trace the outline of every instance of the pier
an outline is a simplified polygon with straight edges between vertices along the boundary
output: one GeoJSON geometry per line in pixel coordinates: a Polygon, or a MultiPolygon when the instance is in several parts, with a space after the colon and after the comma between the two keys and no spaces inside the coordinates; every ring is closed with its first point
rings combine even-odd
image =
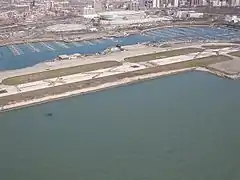
{"type": "Polygon", "coordinates": [[[15,56],[23,54],[20,49],[19,50],[16,46],[12,45],[7,46],[9,49],[13,54],[15,56]]]}
{"type": "Polygon", "coordinates": [[[151,33],[155,35],[153,36],[160,37],[166,37],[172,39],[173,37],[173,35],[166,32],[153,32],[151,33]]]}
{"type": "Polygon", "coordinates": [[[189,33],[185,30],[178,28],[179,29],[176,28],[174,29],[169,29],[168,31],[173,33],[176,35],[174,36],[179,36],[180,35],[181,36],[192,35],[194,34],[187,34],[189,33]]]}
{"type": "Polygon", "coordinates": [[[90,41],[86,41],[84,42],[88,45],[93,45],[95,44],[90,41]]]}
{"type": "Polygon", "coordinates": [[[166,31],[162,31],[160,34],[162,33],[167,36],[174,38],[174,37],[179,36],[179,35],[174,32],[167,30],[166,31]]]}
{"type": "Polygon", "coordinates": [[[95,41],[96,43],[100,43],[103,42],[99,39],[96,39],[95,41]]]}
{"type": "Polygon", "coordinates": [[[40,42],[41,45],[52,51],[55,51],[55,49],[48,44],[44,42],[40,42]]]}
{"type": "Polygon", "coordinates": [[[156,34],[154,32],[150,31],[148,32],[146,32],[145,35],[153,37],[151,36],[154,36],[155,38],[156,34]]]}
{"type": "Polygon", "coordinates": [[[33,51],[31,52],[40,52],[40,50],[39,49],[35,47],[31,44],[27,42],[25,45],[33,51]]]}
{"type": "Polygon", "coordinates": [[[83,46],[81,43],[77,42],[72,42],[73,45],[77,47],[83,46]]]}
{"type": "Polygon", "coordinates": [[[70,47],[65,44],[66,43],[60,42],[54,42],[61,47],[65,48],[69,48],[70,47]]]}

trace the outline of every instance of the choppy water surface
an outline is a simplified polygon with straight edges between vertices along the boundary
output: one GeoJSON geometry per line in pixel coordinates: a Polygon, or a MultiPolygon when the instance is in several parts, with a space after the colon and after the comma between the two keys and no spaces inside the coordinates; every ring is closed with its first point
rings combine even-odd
{"type": "Polygon", "coordinates": [[[217,28],[215,27],[187,27],[183,28],[179,27],[148,31],[143,35],[137,34],[126,37],[121,37],[104,40],[95,40],[89,41],[68,43],[60,42],[56,42],[52,41],[48,42],[28,43],[15,45],[11,45],[0,47],[0,70],[18,69],[33,66],[39,63],[51,60],[57,56],[61,54],[71,54],[75,53],[88,54],[92,54],[101,52],[107,48],[114,46],[118,44],[125,45],[131,45],[139,43],[149,42],[154,41],[166,42],[171,41],[202,40],[200,41],[209,40],[235,40],[239,39],[240,35],[240,29],[236,29],[224,27],[217,28]]]}
{"type": "Polygon", "coordinates": [[[194,72],[171,76],[134,85],[122,87],[42,105],[0,114],[0,179],[7,180],[24,180],[29,179],[40,180],[44,179],[73,180],[79,179],[84,180],[181,180],[240,180],[240,154],[240,110],[240,82],[223,79],[204,73],[194,72]],[[54,116],[45,116],[51,112],[54,116]]]}

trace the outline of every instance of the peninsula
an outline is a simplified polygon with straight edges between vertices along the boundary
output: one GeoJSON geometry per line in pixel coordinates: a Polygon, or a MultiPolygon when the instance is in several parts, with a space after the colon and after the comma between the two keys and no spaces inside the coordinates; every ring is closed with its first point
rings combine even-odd
{"type": "Polygon", "coordinates": [[[0,73],[0,111],[4,111],[63,98],[75,95],[79,95],[121,85],[132,83],[165,75],[195,70],[207,71],[217,75],[233,79],[239,78],[240,66],[240,56],[239,45],[235,43],[206,43],[203,45],[200,43],[178,43],[159,46],[154,46],[143,44],[120,47],[123,50],[106,54],[86,56],[74,58],[56,60],[52,62],[44,62],[31,67],[15,70],[7,70],[0,73]]]}

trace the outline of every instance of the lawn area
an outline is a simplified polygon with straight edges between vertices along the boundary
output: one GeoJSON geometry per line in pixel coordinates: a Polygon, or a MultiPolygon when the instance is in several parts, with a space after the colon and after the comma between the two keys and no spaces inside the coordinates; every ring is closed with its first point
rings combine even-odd
{"type": "Polygon", "coordinates": [[[220,49],[230,47],[234,47],[234,45],[204,45],[201,47],[208,49],[220,49]]]}
{"type": "Polygon", "coordinates": [[[236,56],[236,57],[240,57],[240,51],[235,51],[237,52],[233,52],[229,53],[229,55],[236,56]]]}
{"type": "Polygon", "coordinates": [[[169,51],[165,51],[161,52],[153,53],[142,55],[130,57],[125,58],[124,60],[128,62],[134,63],[141,62],[149,61],[159,59],[171,57],[183,55],[187,54],[200,52],[204,50],[203,49],[197,48],[185,48],[181,49],[178,49],[169,51]]]}
{"type": "Polygon", "coordinates": [[[212,56],[200,58],[194,59],[196,60],[186,61],[186,65],[189,67],[196,67],[205,66],[205,67],[209,65],[218,63],[220,62],[232,60],[232,58],[227,56],[221,55],[212,55],[212,56]]]}
{"type": "Polygon", "coordinates": [[[31,82],[47,79],[52,78],[70,75],[74,74],[87,72],[96,70],[114,67],[122,65],[122,63],[115,61],[103,61],[105,62],[100,62],[82,65],[72,67],[64,68],[53,70],[45,71],[36,73],[28,74],[20,76],[11,77],[7,78],[2,81],[2,84],[9,85],[16,85],[31,82]]]}

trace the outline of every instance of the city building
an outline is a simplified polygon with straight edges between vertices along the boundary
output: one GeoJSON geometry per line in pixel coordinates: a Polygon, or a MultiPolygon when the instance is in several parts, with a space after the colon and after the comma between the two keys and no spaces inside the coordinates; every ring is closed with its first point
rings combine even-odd
{"type": "Polygon", "coordinates": [[[225,21],[231,23],[235,23],[233,24],[238,23],[240,22],[240,17],[236,16],[237,15],[231,16],[227,15],[225,18],[225,21]]]}
{"type": "Polygon", "coordinates": [[[94,0],[94,8],[96,12],[102,12],[103,10],[103,4],[101,0],[94,0]]]}
{"type": "Polygon", "coordinates": [[[209,5],[209,4],[208,0],[203,0],[203,4],[201,5],[205,6],[209,5]]]}
{"type": "MultiPolygon", "coordinates": [[[[203,4],[203,0],[191,0],[190,3],[191,6],[202,6],[203,4]]],[[[219,1],[220,0],[218,0],[218,1],[219,1]]]]}
{"type": "Polygon", "coordinates": [[[232,0],[229,2],[231,2],[230,6],[235,7],[236,6],[240,6],[240,0],[232,0]]]}
{"type": "Polygon", "coordinates": [[[146,9],[146,5],[145,7],[146,3],[145,1],[147,0],[138,0],[139,6],[140,11],[141,10],[146,9]]]}
{"type": "Polygon", "coordinates": [[[144,1],[146,9],[149,9],[153,7],[153,0],[146,0],[144,1]]]}
{"type": "Polygon", "coordinates": [[[178,7],[179,5],[179,0],[174,0],[174,4],[173,5],[174,7],[178,7]]]}
{"type": "Polygon", "coordinates": [[[179,7],[181,1],[179,0],[153,0],[152,3],[152,7],[154,8],[169,7],[179,7]]]}
{"type": "Polygon", "coordinates": [[[134,11],[140,10],[139,3],[139,1],[137,0],[131,0],[129,4],[129,10],[136,10],[134,11]]]}
{"type": "Polygon", "coordinates": [[[152,3],[153,3],[152,7],[155,8],[160,8],[161,6],[161,0],[153,0],[152,3]]]}
{"type": "Polygon", "coordinates": [[[96,13],[95,8],[92,7],[92,5],[89,5],[83,8],[83,17],[88,18],[94,18],[98,16],[96,13]]]}

